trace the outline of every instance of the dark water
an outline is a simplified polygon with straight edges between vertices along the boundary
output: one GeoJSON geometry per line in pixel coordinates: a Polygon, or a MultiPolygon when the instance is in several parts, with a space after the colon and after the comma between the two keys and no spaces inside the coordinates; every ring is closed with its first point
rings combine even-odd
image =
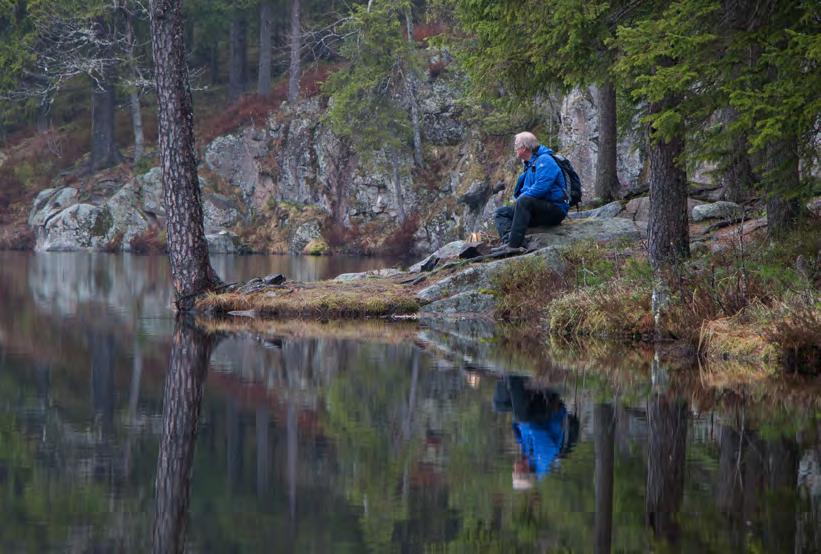
{"type": "MultiPolygon", "coordinates": [[[[817,409],[745,401],[704,410],[697,391],[674,391],[643,373],[606,385],[591,372],[528,373],[540,360],[489,341],[411,324],[278,322],[263,331],[232,336],[207,336],[171,316],[166,260],[159,258],[66,254],[0,254],[0,552],[173,551],[180,545],[193,552],[811,552],[821,551],[821,430],[817,409]]],[[[216,258],[214,265],[228,281],[277,272],[302,280],[384,265],[379,260],[216,258]]]]}

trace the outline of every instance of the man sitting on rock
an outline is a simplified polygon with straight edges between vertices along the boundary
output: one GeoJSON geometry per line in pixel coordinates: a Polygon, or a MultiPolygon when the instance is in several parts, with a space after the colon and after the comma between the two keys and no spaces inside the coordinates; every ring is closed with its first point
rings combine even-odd
{"type": "Polygon", "coordinates": [[[523,246],[526,229],[530,226],[540,226],[559,225],[569,210],[569,198],[563,173],[552,156],[552,150],[539,143],[535,135],[529,132],[523,132],[515,135],[514,146],[517,157],[522,160],[524,169],[517,181],[513,196],[515,200],[514,206],[504,206],[497,209],[494,216],[496,227],[503,244],[493,249],[492,253],[518,252],[524,251],[523,246]]]}

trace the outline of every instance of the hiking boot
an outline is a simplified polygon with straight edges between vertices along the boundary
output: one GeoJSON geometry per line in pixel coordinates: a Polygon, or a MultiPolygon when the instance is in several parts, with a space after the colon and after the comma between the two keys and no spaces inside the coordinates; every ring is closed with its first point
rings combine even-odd
{"type": "Polygon", "coordinates": [[[502,244],[496,247],[495,247],[490,250],[490,255],[506,255],[521,254],[527,251],[524,247],[512,247],[507,244],[502,244]]]}

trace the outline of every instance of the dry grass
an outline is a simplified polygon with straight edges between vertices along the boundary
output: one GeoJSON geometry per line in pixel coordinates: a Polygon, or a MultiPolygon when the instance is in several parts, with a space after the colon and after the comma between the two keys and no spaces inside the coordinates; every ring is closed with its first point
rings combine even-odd
{"type": "Polygon", "coordinates": [[[264,290],[248,294],[236,293],[209,294],[198,301],[196,307],[198,311],[216,314],[224,314],[234,311],[252,311],[260,317],[299,317],[323,319],[374,317],[415,314],[421,305],[408,287],[383,280],[369,280],[365,282],[342,283],[327,281],[315,283],[298,283],[279,287],[271,286],[264,290]]]}
{"type": "Polygon", "coordinates": [[[645,339],[653,335],[654,323],[651,311],[651,295],[649,290],[615,281],[610,287],[600,287],[593,289],[579,289],[558,297],[550,303],[546,310],[546,320],[551,334],[573,337],[595,336],[602,338],[616,338],[645,339]]]}

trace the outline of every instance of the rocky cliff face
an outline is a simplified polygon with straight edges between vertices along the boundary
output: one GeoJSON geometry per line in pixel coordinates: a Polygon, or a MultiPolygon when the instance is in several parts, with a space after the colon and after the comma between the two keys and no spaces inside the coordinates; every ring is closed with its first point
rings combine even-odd
{"type": "MultiPolygon", "coordinates": [[[[418,86],[427,167],[414,169],[411,149],[391,156],[384,149],[360,157],[323,122],[324,100],[316,97],[277,110],[265,121],[217,138],[204,148],[200,170],[206,229],[212,251],[324,252],[330,247],[351,252],[390,250],[428,252],[473,233],[493,233],[492,212],[509,198],[518,165],[511,155],[509,141],[481,139],[480,130],[469,128],[461,117],[459,76],[447,75],[418,86]]],[[[37,235],[37,250],[131,250],[133,240],[152,228],[165,229],[159,167],[139,176],[116,179],[96,177],[82,187],[62,186],[43,191],[34,202],[29,220],[37,235]]],[[[573,161],[585,186],[585,199],[591,199],[597,145],[596,111],[588,91],[577,91],[566,97],[558,114],[561,145],[555,145],[573,161]]],[[[638,181],[642,163],[639,155],[626,140],[620,149],[619,174],[626,188],[638,181]]]]}

